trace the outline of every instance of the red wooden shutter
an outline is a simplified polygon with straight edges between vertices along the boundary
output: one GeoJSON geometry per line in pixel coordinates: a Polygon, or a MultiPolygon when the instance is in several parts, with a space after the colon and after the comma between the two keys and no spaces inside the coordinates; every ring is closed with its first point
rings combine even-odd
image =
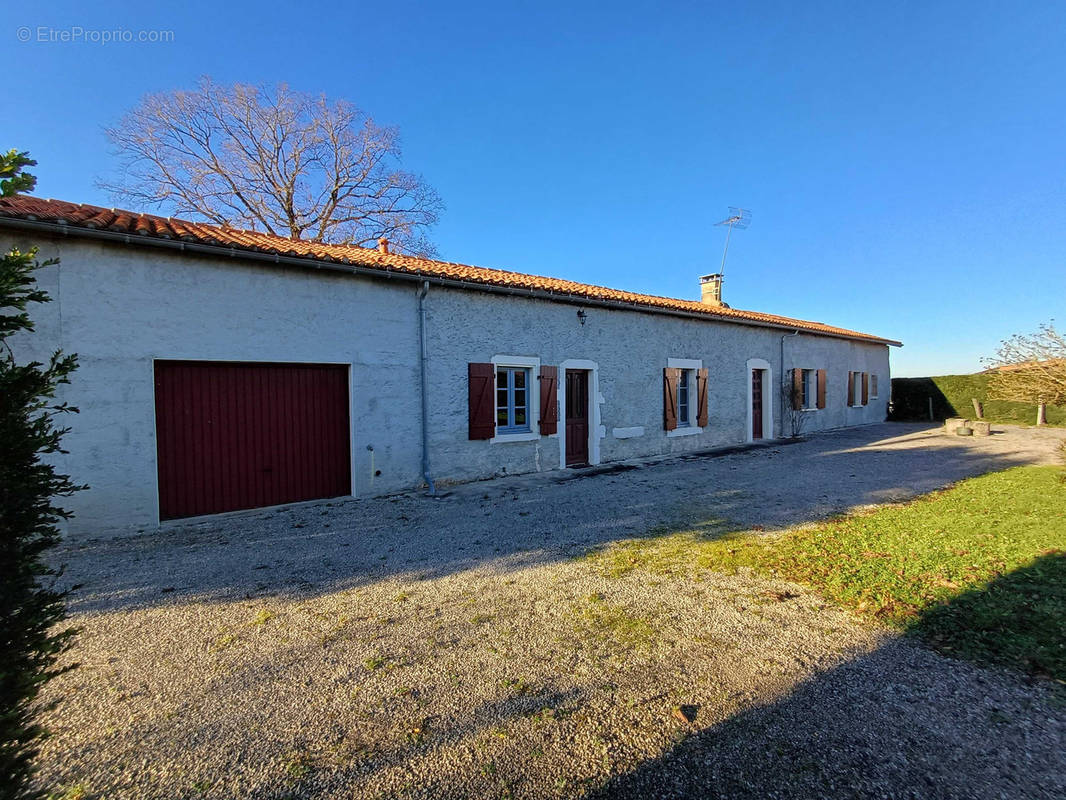
{"type": "Polygon", "coordinates": [[[817,409],[824,409],[826,406],[826,390],[827,372],[824,368],[817,371],[817,409]]]}
{"type": "Polygon", "coordinates": [[[700,427],[706,427],[708,423],[708,369],[705,368],[697,370],[697,380],[698,402],[697,425],[700,427]]]}
{"type": "Polygon", "coordinates": [[[847,399],[847,405],[852,407],[855,403],[854,380],[854,372],[848,372],[847,399]]]}
{"type": "Polygon", "coordinates": [[[869,377],[868,373],[862,372],[862,405],[864,406],[868,404],[869,398],[869,377]]]}
{"type": "Polygon", "coordinates": [[[800,410],[803,406],[803,369],[791,369],[792,375],[792,395],[791,397],[793,410],[800,410]]]}
{"type": "Polygon", "coordinates": [[[494,365],[490,363],[468,363],[469,415],[469,439],[474,440],[491,439],[495,433],[494,382],[494,365]]]}
{"type": "Polygon", "coordinates": [[[680,380],[680,368],[664,368],[663,379],[664,429],[668,431],[677,429],[677,390],[680,380]]]}
{"type": "Polygon", "coordinates": [[[540,411],[539,430],[541,435],[548,435],[557,433],[558,419],[558,403],[557,399],[558,383],[558,367],[541,365],[539,373],[540,389],[540,411]]]}

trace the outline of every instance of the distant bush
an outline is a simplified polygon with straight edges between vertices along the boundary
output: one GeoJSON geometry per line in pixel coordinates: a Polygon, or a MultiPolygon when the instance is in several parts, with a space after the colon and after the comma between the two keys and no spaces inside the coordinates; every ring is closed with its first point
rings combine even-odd
{"type": "MultiPolygon", "coordinates": [[[[941,421],[949,417],[974,418],[972,399],[976,398],[983,404],[984,418],[992,422],[1032,425],[1036,422],[1036,406],[1024,403],[989,399],[989,373],[939,376],[920,378],[892,378],[892,410],[889,418],[898,421],[925,421],[929,419],[929,398],[933,398],[933,415],[935,420],[941,421]]],[[[1048,405],[1047,410],[1047,421],[1049,425],[1066,426],[1066,407],[1048,405]]]]}

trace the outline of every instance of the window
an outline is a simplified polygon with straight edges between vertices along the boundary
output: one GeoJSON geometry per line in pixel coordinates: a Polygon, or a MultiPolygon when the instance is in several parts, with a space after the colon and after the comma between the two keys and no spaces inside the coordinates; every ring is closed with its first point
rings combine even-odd
{"type": "Polygon", "coordinates": [[[815,370],[811,369],[802,369],[801,392],[801,409],[815,409],[817,379],[815,370]]]}
{"type": "Polygon", "coordinates": [[[869,374],[862,372],[849,372],[848,405],[854,407],[861,407],[867,404],[869,396],[869,374]]]}
{"type": "Polygon", "coordinates": [[[697,435],[703,432],[708,423],[708,370],[704,368],[701,360],[691,359],[668,358],[668,366],[664,369],[663,400],[664,426],[668,436],[682,436],[697,435]]]}
{"type": "Polygon", "coordinates": [[[870,374],[869,379],[869,397],[876,399],[878,396],[878,376],[875,374],[870,374]]]}
{"type": "Polygon", "coordinates": [[[683,369],[680,373],[677,394],[677,427],[691,427],[689,396],[690,378],[691,370],[683,369]]]}
{"type": "Polygon", "coordinates": [[[498,367],[496,373],[496,433],[525,433],[531,431],[529,419],[529,381],[530,369],[522,367],[498,367]]]}

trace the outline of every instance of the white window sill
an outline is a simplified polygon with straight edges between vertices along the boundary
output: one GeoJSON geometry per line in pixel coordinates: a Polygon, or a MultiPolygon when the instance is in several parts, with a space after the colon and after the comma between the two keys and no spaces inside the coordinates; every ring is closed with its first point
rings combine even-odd
{"type": "Polygon", "coordinates": [[[489,440],[490,444],[513,442],[524,442],[536,440],[540,438],[540,434],[536,432],[530,431],[531,432],[512,433],[498,434],[489,440]]]}
{"type": "Polygon", "coordinates": [[[667,431],[666,434],[669,437],[674,437],[698,435],[704,432],[704,428],[691,426],[686,426],[667,431]]]}
{"type": "Polygon", "coordinates": [[[806,408],[798,409],[803,412],[816,412],[820,410],[822,410],[816,407],[807,407],[809,408],[806,408]]]}

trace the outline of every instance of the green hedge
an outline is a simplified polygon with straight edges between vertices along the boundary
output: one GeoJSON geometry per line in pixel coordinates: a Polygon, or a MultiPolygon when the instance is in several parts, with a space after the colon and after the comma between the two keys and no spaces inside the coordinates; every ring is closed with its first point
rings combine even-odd
{"type": "MultiPolygon", "coordinates": [[[[889,418],[893,420],[928,420],[928,399],[932,396],[934,419],[940,421],[952,416],[974,419],[972,397],[982,401],[985,419],[993,422],[1032,425],[1036,422],[1036,407],[1028,404],[988,399],[989,374],[939,376],[920,378],[896,378],[892,380],[892,410],[889,418]]],[[[1048,405],[1046,410],[1047,422],[1051,425],[1066,426],[1066,407],[1048,405]]]]}

